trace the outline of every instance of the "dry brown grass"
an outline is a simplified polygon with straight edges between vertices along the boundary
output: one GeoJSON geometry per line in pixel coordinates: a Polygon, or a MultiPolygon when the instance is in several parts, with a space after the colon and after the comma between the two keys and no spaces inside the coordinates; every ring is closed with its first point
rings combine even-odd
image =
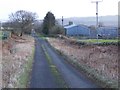
{"type": "Polygon", "coordinates": [[[79,46],[71,43],[65,39],[64,40],[62,39],[49,38],[48,40],[51,44],[54,47],[58,50],[60,51],[71,58],[78,63],[83,64],[81,65],[86,65],[97,70],[98,71],[100,75],[104,75],[106,77],[111,79],[112,80],[118,81],[118,47],[116,46],[111,45],[109,46],[99,46],[95,45],[87,46],[79,46]]]}
{"type": "Polygon", "coordinates": [[[2,40],[0,40],[0,89],[2,89],[2,40]]]}
{"type": "Polygon", "coordinates": [[[24,66],[27,62],[29,57],[31,56],[32,52],[32,50],[31,50],[34,46],[34,38],[30,37],[32,36],[25,36],[27,35],[23,36],[22,38],[17,37],[19,38],[11,38],[5,41],[3,41],[2,48],[2,87],[5,88],[21,88],[17,86],[20,73],[24,72],[23,71],[24,66]]]}

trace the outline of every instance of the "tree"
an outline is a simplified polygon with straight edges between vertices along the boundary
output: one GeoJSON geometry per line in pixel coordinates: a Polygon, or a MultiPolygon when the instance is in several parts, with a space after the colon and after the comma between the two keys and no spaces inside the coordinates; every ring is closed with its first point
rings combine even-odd
{"type": "Polygon", "coordinates": [[[42,25],[43,27],[42,23],[43,24],[41,20],[39,20],[35,22],[34,27],[35,32],[40,33],[42,33],[42,25]]]}
{"type": "Polygon", "coordinates": [[[2,27],[7,30],[11,29],[10,28],[10,23],[11,22],[7,21],[3,23],[2,22],[2,27]]]}
{"type": "Polygon", "coordinates": [[[69,21],[69,25],[72,25],[74,23],[71,21],[69,21]]]}
{"type": "Polygon", "coordinates": [[[48,12],[45,17],[43,21],[43,28],[42,32],[45,34],[49,34],[49,32],[52,28],[53,27],[55,26],[55,22],[56,22],[54,14],[53,14],[50,12],[48,12]]]}
{"type": "Polygon", "coordinates": [[[33,24],[37,17],[36,13],[34,13],[22,10],[20,10],[16,12],[11,14],[10,16],[9,14],[10,23],[11,21],[11,26],[14,30],[14,32],[20,33],[21,37],[23,33],[28,33],[26,34],[31,33],[32,28],[33,24]]]}
{"type": "Polygon", "coordinates": [[[64,34],[64,30],[63,27],[57,24],[58,25],[53,26],[50,32],[48,33],[56,35],[57,34],[64,34]]]}

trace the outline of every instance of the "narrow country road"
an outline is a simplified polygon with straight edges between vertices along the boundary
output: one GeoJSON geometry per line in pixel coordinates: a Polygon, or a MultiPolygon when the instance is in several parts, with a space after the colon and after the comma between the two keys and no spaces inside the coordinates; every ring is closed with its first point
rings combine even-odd
{"type": "Polygon", "coordinates": [[[55,78],[54,76],[50,70],[50,68],[46,59],[46,57],[44,51],[42,47],[43,45],[46,48],[47,52],[51,58],[53,63],[56,67],[69,88],[96,88],[100,87],[98,86],[87,78],[82,74],[79,72],[77,70],[64,60],[64,58],[58,54],[56,52],[54,49],[52,49],[48,42],[47,42],[44,40],[34,35],[35,37],[36,44],[35,48],[35,52],[33,68],[32,73],[31,79],[30,88],[63,88],[58,86],[60,85],[57,85],[56,80],[55,82],[55,78]]]}

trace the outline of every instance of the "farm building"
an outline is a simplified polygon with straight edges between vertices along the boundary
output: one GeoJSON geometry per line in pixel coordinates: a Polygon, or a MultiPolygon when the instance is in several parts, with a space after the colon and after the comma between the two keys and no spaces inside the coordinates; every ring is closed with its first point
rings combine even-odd
{"type": "Polygon", "coordinates": [[[71,24],[73,25],[65,26],[64,26],[66,34],[66,35],[71,36],[89,36],[90,32],[90,30],[87,26],[83,25],[79,25],[71,24]]]}
{"type": "Polygon", "coordinates": [[[102,36],[103,37],[109,38],[113,38],[117,37],[118,32],[118,28],[116,27],[99,27],[97,30],[98,34],[102,36]]]}
{"type": "Polygon", "coordinates": [[[70,25],[64,26],[65,30],[67,36],[85,36],[91,38],[96,38],[98,33],[98,35],[102,37],[99,38],[114,38],[118,36],[117,33],[118,35],[118,28],[116,27],[104,26],[106,27],[99,27],[96,31],[96,29],[93,30],[87,26],[83,25],[76,25],[74,24],[70,25]]]}
{"type": "Polygon", "coordinates": [[[104,27],[100,27],[96,30],[97,29],[90,29],[90,38],[96,38],[98,33],[99,36],[98,38],[114,38],[118,36],[117,33],[118,35],[118,28],[116,27],[110,27],[106,26],[104,27]]]}

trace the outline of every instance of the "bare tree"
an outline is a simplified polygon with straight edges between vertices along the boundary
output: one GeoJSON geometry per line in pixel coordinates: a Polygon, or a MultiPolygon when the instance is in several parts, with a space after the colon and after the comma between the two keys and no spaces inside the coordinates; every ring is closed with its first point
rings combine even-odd
{"type": "Polygon", "coordinates": [[[10,16],[9,14],[10,23],[11,21],[11,26],[14,30],[12,31],[19,33],[20,33],[20,35],[21,37],[23,33],[27,33],[27,34],[31,33],[32,27],[37,18],[37,14],[35,13],[30,12],[22,10],[20,10],[16,12],[11,14],[10,16]]]}

